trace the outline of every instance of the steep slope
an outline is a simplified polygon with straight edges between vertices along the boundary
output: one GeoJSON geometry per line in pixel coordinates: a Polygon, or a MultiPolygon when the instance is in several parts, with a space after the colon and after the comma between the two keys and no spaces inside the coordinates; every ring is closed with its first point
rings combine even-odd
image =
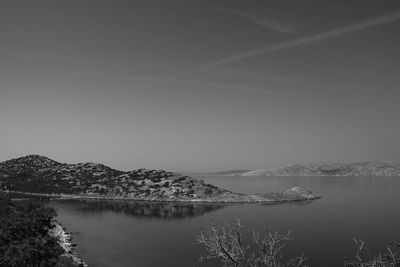
{"type": "Polygon", "coordinates": [[[46,193],[76,193],[85,191],[92,183],[100,179],[107,179],[122,174],[123,172],[115,170],[101,164],[91,163],[65,164],[60,163],[39,155],[31,155],[7,161],[0,163],[0,175],[3,186],[10,190],[16,190],[29,192],[46,193]]]}
{"type": "Polygon", "coordinates": [[[248,172],[241,174],[244,176],[400,176],[400,163],[392,162],[366,162],[364,163],[349,163],[315,164],[293,165],[271,170],[265,169],[261,169],[248,172]]]}
{"type": "MultiPolygon", "coordinates": [[[[206,183],[188,176],[160,170],[152,170],[142,169],[126,172],[115,170],[102,164],[92,163],[63,164],[38,155],[32,155],[25,157],[7,161],[0,163],[0,189],[4,190],[46,194],[61,194],[78,197],[87,197],[121,199],[129,199],[159,201],[192,201],[215,202],[259,202],[282,201],[282,198],[277,195],[269,195],[269,197],[258,195],[246,195],[232,192],[206,183]]],[[[315,199],[308,194],[299,194],[298,200],[315,199]]]]}

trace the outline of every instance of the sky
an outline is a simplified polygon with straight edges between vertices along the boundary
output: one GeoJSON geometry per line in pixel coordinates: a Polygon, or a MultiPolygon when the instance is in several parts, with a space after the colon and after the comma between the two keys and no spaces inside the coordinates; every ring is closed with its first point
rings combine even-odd
{"type": "Polygon", "coordinates": [[[31,154],[40,154],[61,162],[98,162],[122,170],[145,168],[179,171],[216,171],[234,169],[276,168],[292,164],[324,162],[400,161],[399,121],[400,107],[400,1],[379,0],[303,0],[297,1],[237,0],[154,0],[105,1],[101,0],[36,1],[0,0],[0,161],[31,154]]]}

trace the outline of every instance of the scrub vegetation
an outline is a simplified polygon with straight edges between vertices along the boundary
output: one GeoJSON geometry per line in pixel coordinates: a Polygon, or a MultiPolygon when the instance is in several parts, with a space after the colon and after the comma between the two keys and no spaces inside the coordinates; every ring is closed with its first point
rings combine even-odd
{"type": "Polygon", "coordinates": [[[27,266],[80,266],[73,262],[69,257],[64,255],[65,251],[61,245],[57,237],[50,234],[51,229],[55,227],[54,219],[57,212],[53,209],[45,206],[43,202],[35,200],[21,201],[12,201],[6,197],[0,195],[0,266],[14,267],[27,266]]]}
{"type": "MultiPolygon", "coordinates": [[[[235,225],[226,225],[219,227],[214,224],[208,225],[200,234],[197,238],[197,243],[205,248],[206,254],[200,257],[200,261],[207,260],[218,260],[221,266],[240,267],[303,267],[307,266],[307,258],[303,255],[288,259],[284,258],[283,251],[288,242],[294,239],[290,231],[286,234],[282,234],[266,230],[259,232],[253,230],[250,239],[245,239],[242,233],[244,227],[238,219],[235,225]]],[[[385,252],[374,255],[369,254],[364,241],[358,240],[354,240],[357,248],[353,256],[344,257],[344,267],[396,267],[400,266],[400,243],[389,242],[385,252]]]]}

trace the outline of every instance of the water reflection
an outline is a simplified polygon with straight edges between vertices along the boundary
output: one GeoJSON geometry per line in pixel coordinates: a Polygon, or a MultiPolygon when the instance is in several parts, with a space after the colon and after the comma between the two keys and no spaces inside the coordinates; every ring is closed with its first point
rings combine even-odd
{"type": "Polygon", "coordinates": [[[249,204],[222,205],[179,203],[157,203],[126,201],[85,201],[53,200],[48,204],[60,210],[58,219],[69,231],[73,232],[79,255],[91,266],[123,267],[138,266],[215,266],[215,262],[198,262],[199,256],[205,253],[201,247],[192,245],[206,223],[215,222],[218,226],[227,223],[234,223],[236,218],[240,218],[248,231],[244,231],[243,238],[252,239],[251,229],[262,231],[265,227],[283,233],[289,229],[293,230],[295,238],[285,250],[285,254],[289,257],[305,254],[308,258],[307,265],[323,267],[343,266],[342,255],[353,255],[354,249],[352,237],[360,238],[366,241],[372,254],[384,250],[388,240],[400,241],[400,216],[397,211],[400,201],[400,177],[387,178],[381,177],[252,177],[210,177],[207,182],[242,193],[259,193],[283,191],[295,186],[302,186],[323,197],[322,199],[310,202],[297,202],[261,205],[249,204]]]}
{"type": "MultiPolygon", "coordinates": [[[[318,199],[314,200],[300,200],[288,201],[269,203],[256,203],[252,205],[262,206],[266,206],[273,207],[278,205],[282,205],[300,207],[307,206],[319,200],[318,199]]],[[[243,205],[246,205],[246,203],[243,203],[243,205]]]]}
{"type": "Polygon", "coordinates": [[[85,214],[90,213],[112,212],[119,213],[129,216],[140,218],[152,218],[166,220],[181,219],[201,216],[207,213],[225,208],[229,205],[220,203],[216,204],[190,203],[150,202],[115,200],[110,201],[94,200],[57,200],[52,202],[55,208],[60,205],[67,206],[74,209],[74,211],[85,214]]]}
{"type": "Polygon", "coordinates": [[[11,192],[0,192],[0,198],[11,199],[9,200],[16,201],[21,201],[21,200],[25,201],[30,200],[34,200],[47,202],[51,199],[49,198],[51,197],[43,196],[27,195],[27,194],[11,192]]]}

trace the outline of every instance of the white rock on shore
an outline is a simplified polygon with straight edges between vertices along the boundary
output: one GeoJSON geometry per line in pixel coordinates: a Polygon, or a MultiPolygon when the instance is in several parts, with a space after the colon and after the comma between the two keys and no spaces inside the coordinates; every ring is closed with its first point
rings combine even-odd
{"type": "Polygon", "coordinates": [[[64,252],[65,253],[61,255],[69,258],[78,266],[83,266],[87,267],[88,265],[79,258],[78,257],[76,253],[74,248],[75,244],[74,245],[71,241],[72,238],[70,234],[65,232],[63,228],[58,222],[54,221],[53,224],[53,228],[49,230],[49,234],[54,237],[56,237],[59,241],[58,240],[59,245],[63,248],[64,252]]]}

